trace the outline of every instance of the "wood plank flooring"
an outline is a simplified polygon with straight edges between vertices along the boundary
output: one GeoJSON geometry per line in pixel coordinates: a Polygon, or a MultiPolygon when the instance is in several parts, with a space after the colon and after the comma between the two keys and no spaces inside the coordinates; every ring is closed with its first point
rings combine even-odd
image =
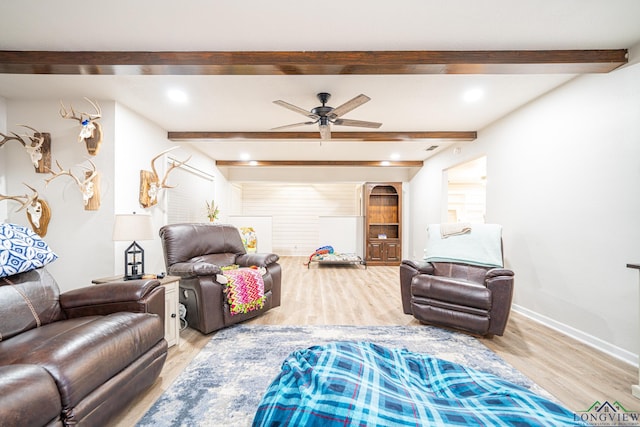
{"type": "MultiPolygon", "coordinates": [[[[516,313],[512,313],[504,336],[490,339],[480,338],[481,342],[553,395],[572,411],[585,411],[596,401],[618,401],[628,410],[640,412],[640,401],[631,395],[631,384],[638,384],[638,372],[636,368],[516,313]]],[[[382,266],[364,268],[360,266],[321,266],[313,264],[308,270],[302,257],[281,257],[282,273],[282,305],[247,323],[257,325],[400,325],[420,327],[420,323],[411,316],[403,314],[400,299],[398,267],[382,266]]],[[[120,427],[132,427],[206,343],[211,337],[188,328],[181,333],[181,344],[171,348],[160,379],[144,394],[134,401],[130,406],[112,425],[120,427]]]]}

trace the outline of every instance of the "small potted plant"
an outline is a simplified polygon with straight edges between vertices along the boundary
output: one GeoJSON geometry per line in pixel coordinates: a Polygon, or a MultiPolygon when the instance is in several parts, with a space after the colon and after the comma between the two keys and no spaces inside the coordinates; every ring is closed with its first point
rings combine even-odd
{"type": "Polygon", "coordinates": [[[217,204],[216,206],[214,200],[212,200],[210,204],[207,200],[206,202],[207,212],[207,218],[208,216],[210,222],[215,222],[218,218],[219,214],[219,210],[217,204]]]}

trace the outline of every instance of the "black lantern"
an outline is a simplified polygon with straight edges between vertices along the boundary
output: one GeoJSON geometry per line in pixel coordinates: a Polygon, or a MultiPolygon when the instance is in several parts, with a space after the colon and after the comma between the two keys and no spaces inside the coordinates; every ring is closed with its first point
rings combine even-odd
{"type": "Polygon", "coordinates": [[[116,215],[114,224],[113,241],[134,241],[126,249],[124,255],[124,280],[141,279],[145,273],[144,268],[144,249],[135,241],[142,240],[153,240],[153,230],[151,216],[147,215],[134,214],[116,215]]]}

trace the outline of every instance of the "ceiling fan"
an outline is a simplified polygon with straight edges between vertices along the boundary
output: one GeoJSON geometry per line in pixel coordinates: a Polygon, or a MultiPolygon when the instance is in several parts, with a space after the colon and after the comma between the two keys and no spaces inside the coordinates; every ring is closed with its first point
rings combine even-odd
{"type": "Polygon", "coordinates": [[[372,128],[379,128],[383,123],[346,119],[341,118],[343,115],[370,100],[368,96],[361,94],[335,108],[326,105],[327,102],[331,95],[325,92],[321,92],[316,94],[322,105],[314,108],[309,111],[281,100],[274,101],[274,103],[281,106],[303,115],[313,120],[299,123],[291,124],[270,129],[275,130],[319,123],[319,128],[321,139],[326,140],[331,139],[331,132],[329,124],[348,126],[372,128]]]}

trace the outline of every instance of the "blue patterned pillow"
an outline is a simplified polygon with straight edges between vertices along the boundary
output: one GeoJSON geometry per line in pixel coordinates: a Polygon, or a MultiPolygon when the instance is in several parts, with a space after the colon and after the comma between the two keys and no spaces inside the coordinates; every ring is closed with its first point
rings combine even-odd
{"type": "Polygon", "coordinates": [[[39,236],[27,227],[21,226],[14,224],[0,223],[0,277],[8,276],[42,267],[55,260],[57,256],[39,236]]]}

